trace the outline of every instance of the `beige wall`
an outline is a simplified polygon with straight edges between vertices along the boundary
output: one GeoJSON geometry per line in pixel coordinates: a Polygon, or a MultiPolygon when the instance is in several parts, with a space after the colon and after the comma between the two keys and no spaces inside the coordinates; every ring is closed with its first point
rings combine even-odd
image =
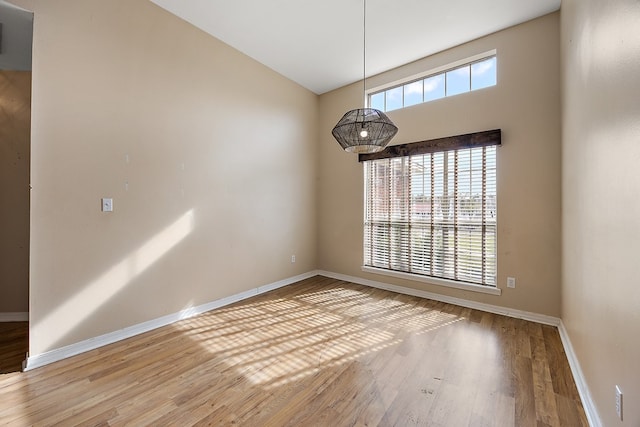
{"type": "Polygon", "coordinates": [[[640,290],[637,267],[640,253],[640,81],[638,77],[640,70],[640,9],[637,1],[562,0],[563,160],[563,275],[562,310],[563,320],[604,426],[636,426],[640,425],[640,306],[640,290]],[[614,388],[617,383],[624,393],[624,423],[618,420],[615,411],[614,388]]]}
{"type": "Polygon", "coordinates": [[[559,14],[552,14],[424,59],[368,80],[370,88],[492,49],[498,49],[498,86],[389,113],[401,129],[393,144],[497,128],[503,129],[503,146],[499,150],[499,297],[362,273],[362,167],[354,156],[343,153],[329,132],[344,111],[362,105],[361,84],[355,84],[318,97],[146,1],[13,0],[16,5],[35,11],[31,241],[31,355],[37,354],[317,268],[463,298],[563,318],[605,425],[615,425],[612,388],[617,382],[626,394],[626,425],[637,425],[640,415],[634,404],[639,393],[638,348],[640,295],[632,269],[639,246],[640,188],[634,172],[640,159],[637,69],[640,64],[638,38],[634,33],[639,11],[632,0],[613,3],[563,1],[562,26],[564,102],[560,111],[559,14]],[[100,213],[99,198],[114,197],[115,212],[100,213]],[[517,277],[517,289],[504,287],[507,275],[517,277]],[[563,121],[562,174],[561,178],[561,116],[563,121]]]}
{"type": "Polygon", "coordinates": [[[345,154],[331,136],[331,129],[345,111],[362,105],[362,83],[342,88],[320,97],[320,165],[318,245],[319,268],[336,272],[486,303],[555,316],[560,316],[560,97],[559,74],[559,14],[554,13],[432,56],[367,81],[369,88],[494,49],[498,50],[498,84],[494,87],[390,112],[389,116],[401,129],[391,144],[403,143],[498,128],[503,130],[503,145],[498,152],[498,286],[504,289],[501,296],[485,295],[361,272],[362,258],[363,178],[362,167],[355,156],[345,154]],[[506,276],[516,276],[517,288],[506,289],[506,276]]]}
{"type": "Polygon", "coordinates": [[[29,166],[30,142],[31,71],[6,71],[0,72],[0,313],[23,313],[28,311],[29,301],[29,166]]]}
{"type": "Polygon", "coordinates": [[[18,5],[35,12],[33,79],[30,353],[34,355],[315,269],[315,174],[318,97],[145,0],[59,0],[17,0],[18,5]],[[113,197],[114,213],[100,212],[100,197],[113,197]]]}

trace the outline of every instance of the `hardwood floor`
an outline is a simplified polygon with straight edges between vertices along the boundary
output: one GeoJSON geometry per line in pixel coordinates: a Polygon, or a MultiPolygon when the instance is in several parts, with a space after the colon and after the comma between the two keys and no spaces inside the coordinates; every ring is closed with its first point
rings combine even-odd
{"type": "Polygon", "coordinates": [[[22,371],[22,362],[25,360],[28,349],[28,322],[0,322],[0,374],[3,374],[22,371]]]}
{"type": "Polygon", "coordinates": [[[310,426],[587,426],[586,420],[556,328],[316,276],[290,286],[28,372],[0,376],[0,424],[45,426],[167,425],[310,426]]]}

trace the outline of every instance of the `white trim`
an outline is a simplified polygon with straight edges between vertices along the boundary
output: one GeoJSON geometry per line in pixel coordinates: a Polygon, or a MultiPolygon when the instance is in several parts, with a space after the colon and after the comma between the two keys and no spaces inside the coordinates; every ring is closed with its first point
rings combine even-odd
{"type": "Polygon", "coordinates": [[[574,351],[567,331],[563,322],[561,321],[558,327],[560,336],[579,394],[590,426],[593,427],[602,427],[602,424],[588,388],[587,384],[577,357],[574,351]]]}
{"type": "Polygon", "coordinates": [[[442,286],[495,295],[501,295],[501,290],[500,288],[467,283],[459,281],[438,278],[425,276],[409,273],[389,270],[367,266],[362,266],[362,271],[364,272],[394,277],[409,280],[422,282],[434,285],[442,286]]]}
{"type": "Polygon", "coordinates": [[[348,275],[319,270],[317,274],[336,279],[350,282],[403,294],[425,298],[469,308],[526,320],[557,327],[561,322],[560,318],[526,311],[472,301],[411,288],[399,286],[348,275]]]}
{"type": "Polygon", "coordinates": [[[266,292],[280,288],[317,275],[317,270],[306,273],[261,286],[227,297],[184,310],[119,330],[63,347],[28,357],[23,370],[27,371],[82,353],[159,328],[181,320],[255,296],[266,292]]]}
{"type": "Polygon", "coordinates": [[[29,320],[29,313],[27,312],[0,312],[0,322],[24,322],[29,320]]]}

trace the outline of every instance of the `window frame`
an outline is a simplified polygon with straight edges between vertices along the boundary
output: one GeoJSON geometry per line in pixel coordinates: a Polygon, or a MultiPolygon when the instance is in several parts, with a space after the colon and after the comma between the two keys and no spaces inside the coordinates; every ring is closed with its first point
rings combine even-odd
{"type": "MultiPolygon", "coordinates": [[[[359,161],[364,162],[398,157],[409,158],[413,156],[431,153],[436,153],[473,148],[492,146],[501,146],[501,129],[487,131],[398,145],[388,147],[379,153],[359,154],[359,161]]],[[[362,271],[372,273],[379,274],[444,286],[496,295],[500,295],[502,291],[498,287],[497,232],[498,225],[496,221],[495,228],[495,243],[496,247],[495,254],[495,277],[494,284],[483,284],[445,278],[407,271],[395,270],[372,266],[365,263],[367,256],[365,252],[366,229],[363,238],[363,262],[362,271]]],[[[365,176],[365,184],[364,207],[366,217],[368,198],[366,193],[367,183],[365,176]]],[[[363,227],[367,226],[367,218],[365,217],[363,227]]],[[[497,169],[496,171],[496,196],[497,194],[497,169]]],[[[496,153],[496,168],[497,166],[497,151],[496,153]]],[[[484,158],[483,160],[483,175],[484,171],[484,158]]],[[[485,262],[484,255],[481,262],[485,262]]],[[[486,237],[483,230],[483,239],[486,237]]]]}
{"type": "Polygon", "coordinates": [[[435,101],[441,99],[463,94],[497,86],[498,80],[497,58],[498,56],[496,49],[486,52],[441,66],[403,79],[393,81],[386,84],[367,89],[365,99],[366,105],[373,109],[378,107],[372,103],[372,97],[383,94],[383,108],[377,108],[384,112],[389,112],[399,110],[413,106],[435,101]],[[423,85],[422,102],[405,105],[404,100],[405,87],[417,82],[436,77],[442,77],[444,88],[444,96],[425,100],[424,85],[423,85]],[[494,85],[474,89],[472,72],[473,66],[489,59],[495,59],[496,63],[496,80],[494,85]],[[465,67],[469,67],[469,90],[449,95],[447,93],[447,74],[465,67]],[[399,89],[401,94],[400,106],[391,110],[387,109],[386,92],[399,89]]]}

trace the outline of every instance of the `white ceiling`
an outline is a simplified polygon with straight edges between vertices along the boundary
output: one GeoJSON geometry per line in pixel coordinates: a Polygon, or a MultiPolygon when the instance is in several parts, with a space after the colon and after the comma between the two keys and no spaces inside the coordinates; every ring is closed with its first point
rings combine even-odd
{"type": "MultiPolygon", "coordinates": [[[[363,0],[150,0],[167,10],[283,75],[316,93],[320,94],[362,79],[363,73],[363,0]]],[[[457,45],[557,10],[560,6],[560,0],[367,0],[366,32],[367,52],[366,68],[367,76],[374,75],[457,45]]]]}

